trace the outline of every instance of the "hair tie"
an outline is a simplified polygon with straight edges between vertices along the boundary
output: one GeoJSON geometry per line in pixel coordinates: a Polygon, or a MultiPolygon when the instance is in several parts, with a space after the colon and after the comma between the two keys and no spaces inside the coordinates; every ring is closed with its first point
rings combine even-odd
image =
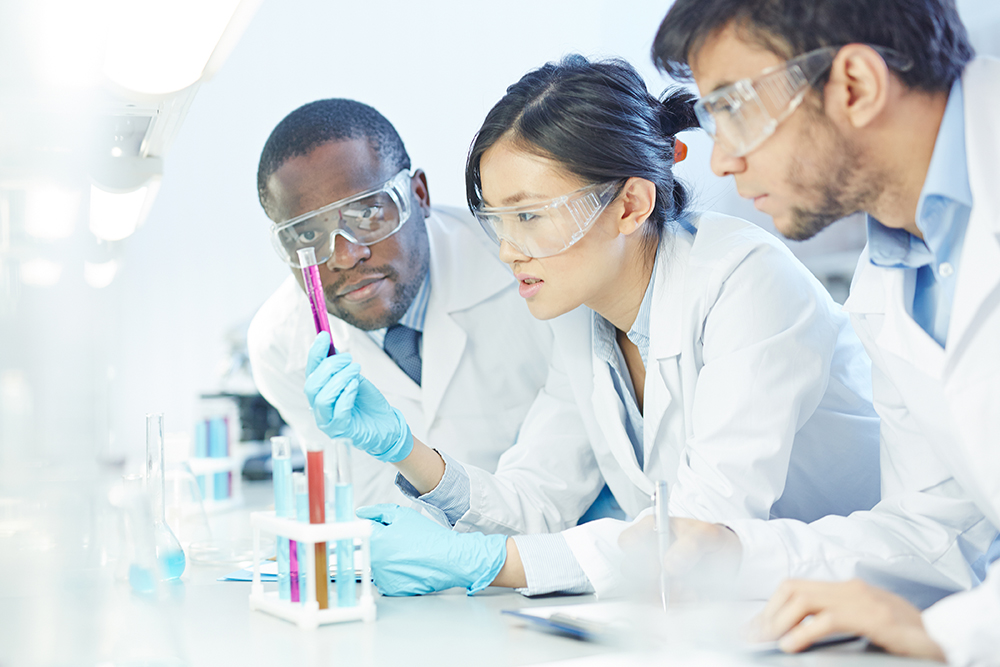
{"type": "Polygon", "coordinates": [[[675,164],[681,162],[686,158],[687,154],[687,145],[680,140],[675,138],[674,155],[674,160],[675,164]]]}

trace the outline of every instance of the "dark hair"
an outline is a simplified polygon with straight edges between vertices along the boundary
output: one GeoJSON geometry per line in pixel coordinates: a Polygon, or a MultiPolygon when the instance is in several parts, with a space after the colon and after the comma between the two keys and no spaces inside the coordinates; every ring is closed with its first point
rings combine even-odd
{"type": "Polygon", "coordinates": [[[480,164],[483,154],[501,139],[507,138],[531,152],[552,159],[588,184],[642,177],[656,185],[656,201],[651,217],[658,238],[666,224],[684,212],[688,197],[685,187],[673,176],[675,133],[698,126],[693,110],[694,97],[682,90],[669,91],[662,103],[648,93],[644,81],[631,65],[622,60],[589,61],[581,55],[570,55],[558,63],[551,62],[524,75],[489,112],[471,147],[466,166],[467,204],[474,209],[482,204],[480,164]]]}
{"type": "Polygon", "coordinates": [[[901,81],[910,88],[930,92],[947,91],[974,54],[953,0],[677,0],[667,13],[654,39],[652,51],[653,60],[660,69],[680,80],[691,79],[690,60],[709,37],[729,24],[734,24],[745,38],[786,59],[821,47],[860,43],[891,48],[911,60],[913,65],[904,71],[895,71],[901,81]]]}
{"type": "Polygon", "coordinates": [[[259,163],[257,180],[258,194],[262,206],[267,207],[267,181],[288,159],[308,154],[317,147],[328,142],[361,139],[368,140],[380,161],[394,172],[410,168],[410,159],[399,135],[393,126],[385,117],[372,107],[353,100],[336,98],[316,101],[303,105],[286,116],[273,130],[264,146],[259,163]]]}

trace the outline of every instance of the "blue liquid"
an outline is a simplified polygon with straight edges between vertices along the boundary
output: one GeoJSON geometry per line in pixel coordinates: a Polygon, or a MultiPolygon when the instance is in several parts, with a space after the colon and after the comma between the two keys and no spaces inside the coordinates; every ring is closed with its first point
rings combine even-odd
{"type": "Polygon", "coordinates": [[[149,568],[146,568],[133,563],[129,566],[128,575],[128,580],[132,589],[137,592],[142,593],[149,593],[153,591],[155,587],[155,581],[149,568]]]}
{"type": "Polygon", "coordinates": [[[178,540],[168,526],[161,522],[155,522],[154,527],[156,559],[158,563],[159,576],[162,581],[178,579],[184,571],[186,564],[185,556],[178,540]]]}
{"type": "MultiPolygon", "coordinates": [[[[273,480],[276,515],[285,518],[295,518],[295,511],[292,500],[291,477],[291,462],[289,457],[272,457],[273,471],[273,480]]],[[[290,570],[290,554],[288,538],[279,536],[277,540],[277,557],[279,598],[283,600],[290,600],[292,580],[290,570]]],[[[295,582],[297,586],[297,575],[295,582]]]]}
{"type": "Polygon", "coordinates": [[[178,579],[184,571],[186,564],[186,559],[183,551],[179,549],[166,552],[158,556],[159,565],[161,580],[168,581],[178,579]]]}
{"type": "MultiPolygon", "coordinates": [[[[304,543],[296,542],[299,573],[298,579],[299,585],[299,596],[300,602],[305,603],[308,598],[308,585],[306,547],[304,543]]],[[[298,521],[305,523],[309,523],[309,506],[308,493],[296,494],[296,517],[298,521]]]]}
{"type": "MultiPolygon", "coordinates": [[[[336,583],[338,607],[348,607],[356,605],[356,586],[354,560],[354,543],[352,538],[345,540],[338,540],[336,544],[337,564],[336,583]]],[[[338,522],[354,521],[353,489],[351,484],[337,484],[335,488],[336,518],[338,522]]]]}

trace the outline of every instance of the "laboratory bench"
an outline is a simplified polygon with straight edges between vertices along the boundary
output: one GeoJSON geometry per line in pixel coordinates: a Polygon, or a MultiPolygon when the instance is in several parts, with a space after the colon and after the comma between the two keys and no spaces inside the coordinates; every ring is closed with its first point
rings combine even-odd
{"type": "MultiPolygon", "coordinates": [[[[185,664],[195,667],[292,665],[299,667],[334,665],[402,667],[477,665],[532,665],[566,661],[564,667],[596,667],[604,665],[675,664],[757,665],[764,667],[914,667],[935,664],[893,657],[855,644],[825,648],[795,656],[776,654],[709,657],[660,647],[656,659],[627,654],[621,645],[591,642],[540,630],[536,625],[500,612],[504,610],[594,602],[593,596],[559,596],[531,599],[506,589],[489,589],[471,597],[459,590],[408,598],[376,597],[378,619],[373,623],[351,622],[306,629],[249,607],[250,582],[217,581],[240,566],[229,563],[208,564],[189,560],[181,581],[165,587],[159,605],[133,594],[124,581],[103,588],[97,612],[89,613],[96,597],[64,592],[54,604],[26,597],[0,595],[0,667],[83,664],[74,660],[69,646],[81,647],[76,655],[129,656],[137,647],[162,646],[165,654],[176,654],[183,662],[154,664],[185,664]]],[[[212,534],[224,540],[250,540],[250,511],[267,507],[271,490],[269,481],[244,484],[246,505],[211,517],[212,534]]],[[[99,667],[133,663],[116,659],[99,667]]]]}

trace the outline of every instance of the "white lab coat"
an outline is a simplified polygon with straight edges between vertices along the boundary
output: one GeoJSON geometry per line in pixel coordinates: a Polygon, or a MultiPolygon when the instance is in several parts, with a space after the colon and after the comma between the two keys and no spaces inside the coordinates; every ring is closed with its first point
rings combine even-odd
{"type": "MultiPolygon", "coordinates": [[[[973,203],[962,252],[946,347],[942,350],[911,317],[916,270],[875,267],[862,255],[845,309],[850,312],[856,331],[872,358],[875,405],[882,418],[883,501],[872,511],[845,519],[830,517],[809,525],[786,522],[730,524],[743,540],[743,574],[757,594],[766,597],[785,576],[836,579],[858,576],[896,591],[923,607],[948,593],[976,586],[983,573],[969,565],[990,544],[1000,526],[1000,171],[997,167],[1000,141],[1000,60],[981,58],[970,63],[963,74],[967,161],[973,203]]],[[[1000,664],[1000,572],[995,565],[987,588],[953,596],[924,612],[927,629],[955,664],[1000,664]]]]}
{"type": "MultiPolygon", "coordinates": [[[[470,214],[464,209],[436,209],[426,221],[430,248],[431,287],[422,339],[422,385],[415,384],[365,332],[330,316],[332,336],[338,351],[350,352],[365,374],[393,406],[401,410],[415,436],[425,442],[492,471],[502,452],[512,445],[524,417],[545,379],[551,351],[551,334],[546,326],[533,318],[517,291],[516,282],[470,214]]],[[[316,336],[308,300],[291,275],[256,313],[248,332],[248,348],[254,379],[261,394],[277,408],[303,445],[309,441],[328,442],[327,436],[317,429],[303,390],[307,352],[316,336]]],[[[395,467],[359,453],[352,458],[356,504],[387,502],[409,504],[394,485],[395,467]]]]}
{"type": "Polygon", "coordinates": [[[625,409],[613,386],[608,365],[592,354],[592,310],[582,307],[552,321],[555,349],[548,381],[525,422],[516,446],[503,455],[496,475],[467,465],[471,483],[470,510],[456,523],[456,529],[513,534],[561,531],[598,595],[614,593],[623,582],[616,537],[629,523],[605,519],[573,527],[606,482],[626,514],[633,518],[649,506],[654,480],[666,480],[671,488],[670,514],[712,521],[738,517],[792,516],[806,519],[871,507],[878,499],[878,421],[870,403],[870,365],[847,320],[819,282],[774,237],[745,221],[715,214],[695,215],[696,235],[682,229],[666,236],[653,280],[649,351],[644,390],[643,469],[639,465],[625,430],[625,409]]]}

